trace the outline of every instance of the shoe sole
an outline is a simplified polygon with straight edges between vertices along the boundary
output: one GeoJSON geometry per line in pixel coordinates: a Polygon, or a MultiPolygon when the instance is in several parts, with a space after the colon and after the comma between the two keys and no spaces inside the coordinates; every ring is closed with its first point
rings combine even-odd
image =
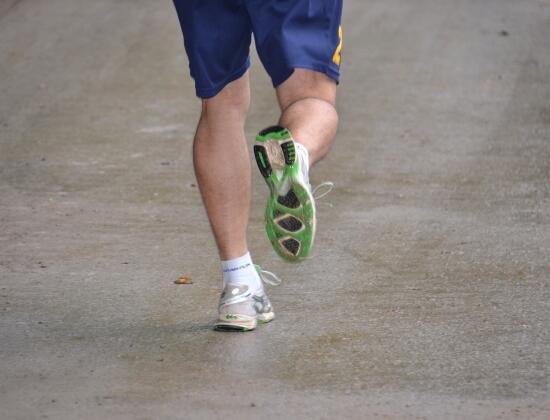
{"type": "Polygon", "coordinates": [[[274,312],[270,312],[265,314],[260,314],[255,318],[243,315],[234,315],[235,319],[230,320],[226,318],[221,318],[214,324],[214,329],[218,331],[233,331],[242,332],[251,331],[255,329],[258,324],[262,324],[267,323],[274,319],[274,312]]]}
{"type": "Polygon", "coordinates": [[[316,224],[315,209],[315,203],[308,186],[303,184],[298,178],[299,166],[296,161],[296,153],[293,138],[288,130],[278,126],[274,126],[262,131],[256,138],[257,143],[254,147],[254,154],[258,167],[270,190],[270,196],[267,202],[265,212],[265,226],[267,235],[276,253],[285,260],[295,262],[305,259],[308,255],[314,240],[316,224]],[[288,182],[289,188],[285,196],[279,194],[279,186],[288,182]],[[275,169],[279,169],[282,174],[280,180],[275,169]]]}

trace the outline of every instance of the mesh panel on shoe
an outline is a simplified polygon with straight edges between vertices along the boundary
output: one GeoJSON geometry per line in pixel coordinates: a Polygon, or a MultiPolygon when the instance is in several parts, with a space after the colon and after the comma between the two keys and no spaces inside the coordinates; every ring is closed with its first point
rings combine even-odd
{"type": "Polygon", "coordinates": [[[289,216],[283,218],[277,221],[277,224],[284,229],[291,232],[295,232],[299,231],[302,227],[303,226],[302,222],[298,219],[294,217],[289,215],[289,216]]]}
{"type": "Polygon", "coordinates": [[[289,190],[289,192],[284,196],[278,196],[277,200],[279,204],[280,204],[288,208],[298,208],[300,205],[299,199],[296,195],[293,190],[289,190]]]}
{"type": "Polygon", "coordinates": [[[296,255],[298,254],[300,248],[300,244],[297,240],[292,238],[289,238],[282,241],[282,245],[284,246],[286,250],[290,252],[291,254],[296,255]]]}

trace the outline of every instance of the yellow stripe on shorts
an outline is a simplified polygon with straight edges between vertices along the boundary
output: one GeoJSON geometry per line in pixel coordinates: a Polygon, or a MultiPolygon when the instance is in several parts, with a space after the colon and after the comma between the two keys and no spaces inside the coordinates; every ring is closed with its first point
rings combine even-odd
{"type": "Polygon", "coordinates": [[[336,65],[340,65],[341,61],[341,52],[343,44],[343,33],[342,26],[339,26],[339,43],[334,53],[333,57],[333,61],[336,65]]]}

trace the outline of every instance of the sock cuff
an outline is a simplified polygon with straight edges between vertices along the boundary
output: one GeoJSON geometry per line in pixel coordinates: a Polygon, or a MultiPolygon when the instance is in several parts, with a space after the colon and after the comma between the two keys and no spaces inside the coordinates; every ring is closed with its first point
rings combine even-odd
{"type": "Polygon", "coordinates": [[[295,140],[294,142],[295,148],[296,148],[304,152],[305,152],[309,158],[309,154],[308,150],[305,145],[302,144],[295,140]]]}
{"type": "Polygon", "coordinates": [[[242,284],[247,285],[252,290],[256,290],[262,287],[262,283],[251,259],[250,253],[247,252],[245,255],[234,259],[221,261],[221,263],[223,274],[223,285],[225,288],[227,284],[231,284],[235,285],[242,284]]]}
{"type": "Polygon", "coordinates": [[[222,260],[221,263],[222,270],[224,273],[228,273],[237,271],[245,269],[252,266],[252,262],[251,257],[249,251],[245,255],[229,260],[222,260]]]}
{"type": "Polygon", "coordinates": [[[306,147],[302,144],[296,141],[294,143],[297,152],[301,154],[305,160],[305,164],[307,165],[307,169],[309,169],[310,164],[309,163],[309,153],[306,147]]]}

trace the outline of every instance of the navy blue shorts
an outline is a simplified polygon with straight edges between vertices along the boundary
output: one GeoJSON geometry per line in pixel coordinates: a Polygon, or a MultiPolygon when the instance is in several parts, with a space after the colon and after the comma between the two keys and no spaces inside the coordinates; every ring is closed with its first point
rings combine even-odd
{"type": "Polygon", "coordinates": [[[242,76],[250,65],[249,53],[252,33],[254,37],[259,57],[272,80],[274,87],[280,85],[292,74],[295,68],[311,69],[326,74],[338,83],[342,41],[341,17],[343,0],[174,0],[183,33],[185,48],[188,56],[191,75],[195,81],[197,97],[206,98],[214,96],[230,82],[242,76]]]}

